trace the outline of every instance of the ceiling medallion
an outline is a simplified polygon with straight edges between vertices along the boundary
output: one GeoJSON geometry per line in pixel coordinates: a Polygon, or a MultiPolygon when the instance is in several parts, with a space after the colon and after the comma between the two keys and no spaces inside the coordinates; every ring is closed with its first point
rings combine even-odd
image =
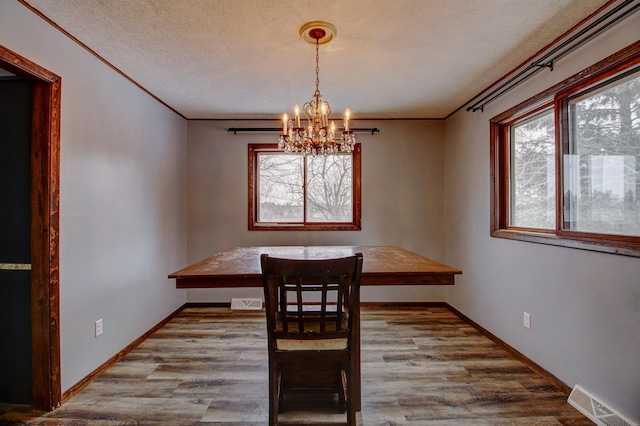
{"type": "Polygon", "coordinates": [[[279,138],[278,147],[288,153],[299,153],[303,155],[327,155],[342,152],[352,152],[356,141],[353,132],[349,129],[350,109],[346,110],[343,119],[344,128],[336,138],[337,129],[334,121],[329,122],[331,114],[331,108],[328,102],[321,100],[322,96],[319,90],[319,45],[329,43],[338,33],[334,25],[325,22],[315,21],[303,25],[300,29],[300,36],[306,41],[316,46],[316,89],[311,100],[304,104],[302,110],[305,114],[306,122],[302,127],[299,105],[295,105],[293,116],[291,120],[285,112],[282,119],[282,133],[279,138]]]}

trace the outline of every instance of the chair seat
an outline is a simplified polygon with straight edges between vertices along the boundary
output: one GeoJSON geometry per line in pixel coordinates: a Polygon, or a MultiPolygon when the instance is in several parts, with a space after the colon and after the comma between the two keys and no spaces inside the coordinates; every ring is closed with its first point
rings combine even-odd
{"type": "Polygon", "coordinates": [[[312,351],[335,350],[343,350],[347,349],[348,342],[348,338],[338,338],[334,339],[317,339],[312,340],[308,339],[301,340],[293,339],[276,339],[276,346],[278,350],[287,351],[312,351]]]}

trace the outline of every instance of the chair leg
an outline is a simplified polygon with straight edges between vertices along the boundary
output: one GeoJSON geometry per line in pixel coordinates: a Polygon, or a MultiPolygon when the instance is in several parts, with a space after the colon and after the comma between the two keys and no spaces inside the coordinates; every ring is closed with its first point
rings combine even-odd
{"type": "Polygon", "coordinates": [[[346,398],[347,424],[350,426],[356,426],[356,412],[354,404],[353,405],[355,387],[352,382],[351,377],[351,371],[349,371],[349,365],[347,365],[347,372],[345,373],[346,385],[346,398]]]}
{"type": "Polygon", "coordinates": [[[282,371],[278,369],[277,380],[276,388],[277,392],[277,413],[282,413],[283,411],[283,407],[284,403],[283,402],[284,394],[282,386],[282,371]]]}
{"type": "Polygon", "coordinates": [[[274,426],[277,424],[278,420],[280,392],[280,375],[276,366],[275,363],[270,362],[269,365],[269,425],[274,426]]]}
{"type": "Polygon", "coordinates": [[[345,413],[346,408],[347,388],[347,378],[344,366],[341,366],[338,371],[338,387],[339,409],[339,414],[345,413]]]}

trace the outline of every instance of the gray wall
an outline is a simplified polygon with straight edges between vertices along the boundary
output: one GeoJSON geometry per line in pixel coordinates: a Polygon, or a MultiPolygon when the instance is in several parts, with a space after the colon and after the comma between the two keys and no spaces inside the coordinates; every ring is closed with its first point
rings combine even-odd
{"type": "Polygon", "coordinates": [[[489,237],[489,177],[489,119],[498,114],[637,40],[640,35],[640,13],[636,13],[617,27],[576,52],[556,62],[553,73],[545,70],[524,85],[488,105],[483,113],[460,111],[448,120],[445,126],[446,262],[463,270],[464,274],[456,279],[456,285],[446,290],[446,301],[569,385],[579,384],[635,418],[640,420],[640,259],[489,237]],[[532,314],[532,329],[528,330],[522,326],[524,310],[532,314]]]}
{"type": "Polygon", "coordinates": [[[186,247],[186,121],[150,97],[16,1],[0,0],[0,44],[62,77],[60,217],[60,280],[61,378],[64,392],[104,362],[165,318],[184,303],[185,291],[175,289],[175,283],[167,279],[167,274],[184,266],[186,247]],[[94,338],[94,321],[101,317],[104,323],[104,335],[94,338]]]}
{"type": "MultiPolygon", "coordinates": [[[[398,245],[440,261],[444,261],[443,200],[443,121],[355,121],[354,127],[379,127],[380,134],[357,133],[357,140],[362,143],[362,231],[248,231],[247,143],[277,143],[277,133],[228,133],[228,127],[276,127],[276,122],[195,121],[188,124],[188,239],[187,260],[192,263],[234,246],[279,245],[398,245]]],[[[362,300],[391,301],[442,301],[444,292],[442,287],[417,287],[367,287],[363,289],[362,300]]],[[[221,289],[217,290],[189,290],[188,300],[195,302],[228,302],[233,297],[262,297],[262,289],[221,289]]]]}
{"type": "MultiPolygon", "coordinates": [[[[464,273],[451,288],[365,288],[363,300],[445,300],[570,385],[580,383],[630,415],[640,419],[640,286],[640,259],[491,238],[489,234],[489,118],[638,39],[640,14],[634,15],[612,31],[556,64],[554,72],[546,72],[477,113],[459,112],[445,122],[401,121],[357,122],[359,127],[380,127],[380,135],[357,135],[363,146],[363,230],[358,232],[247,231],[247,144],[275,141],[275,134],[229,134],[226,127],[249,125],[245,122],[185,122],[93,57],[16,1],[0,0],[0,43],[62,77],[61,284],[62,383],[64,391],[180,306],[186,298],[165,275],[233,245],[398,245],[463,269],[464,273]],[[104,318],[104,336],[93,338],[93,321],[104,318]],[[522,327],[522,311],[532,313],[532,330],[522,327]]],[[[189,290],[188,301],[228,301],[232,297],[260,297],[260,290],[189,290]]]]}

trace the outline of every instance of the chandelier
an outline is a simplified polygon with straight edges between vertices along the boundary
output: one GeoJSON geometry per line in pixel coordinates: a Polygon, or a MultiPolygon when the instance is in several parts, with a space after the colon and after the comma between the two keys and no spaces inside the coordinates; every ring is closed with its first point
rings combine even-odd
{"type": "Polygon", "coordinates": [[[332,24],[315,21],[303,25],[300,30],[301,37],[306,41],[316,45],[316,89],[311,100],[304,104],[302,110],[306,118],[306,123],[302,125],[299,106],[295,105],[293,116],[291,120],[285,112],[282,119],[282,133],[279,138],[278,147],[288,153],[299,153],[303,155],[327,155],[342,152],[352,152],[356,141],[353,132],[349,127],[350,115],[350,110],[346,109],[343,120],[344,129],[340,132],[332,120],[330,124],[331,108],[327,101],[322,100],[322,95],[319,90],[319,45],[327,43],[333,39],[337,32],[336,28],[332,24]]]}

